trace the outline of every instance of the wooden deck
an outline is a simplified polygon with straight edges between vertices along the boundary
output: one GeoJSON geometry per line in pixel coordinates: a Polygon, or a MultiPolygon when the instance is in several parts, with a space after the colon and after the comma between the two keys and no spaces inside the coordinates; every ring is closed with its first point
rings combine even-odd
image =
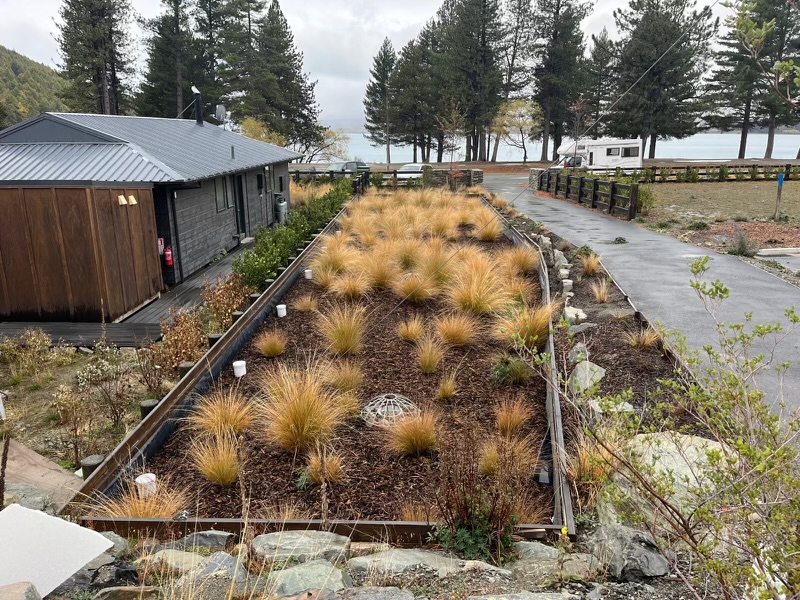
{"type": "MultiPolygon", "coordinates": [[[[0,337],[16,337],[27,329],[41,329],[49,335],[53,344],[60,343],[77,347],[83,346],[90,347],[100,340],[103,334],[101,323],[70,322],[0,322],[0,337]]],[[[122,347],[141,347],[158,340],[161,336],[160,328],[158,323],[106,323],[105,328],[105,339],[107,343],[122,347]]]]}
{"type": "Polygon", "coordinates": [[[243,249],[247,248],[250,244],[246,242],[223,258],[188,278],[182,283],[164,293],[156,300],[150,303],[123,321],[124,324],[159,324],[161,320],[167,317],[170,308],[176,309],[189,308],[200,303],[202,286],[206,280],[215,281],[231,272],[234,259],[243,249]]]}
{"type": "Polygon", "coordinates": [[[6,476],[8,482],[24,484],[31,486],[48,495],[57,513],[61,511],[83,484],[82,479],[32,450],[12,439],[10,443],[6,476]]]}

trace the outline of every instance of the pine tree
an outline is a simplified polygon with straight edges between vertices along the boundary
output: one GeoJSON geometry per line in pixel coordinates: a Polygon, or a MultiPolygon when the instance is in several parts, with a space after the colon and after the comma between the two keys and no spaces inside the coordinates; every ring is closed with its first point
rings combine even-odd
{"type": "Polygon", "coordinates": [[[106,114],[121,114],[128,104],[127,80],[131,70],[126,42],[130,7],[127,0],[65,0],[59,11],[61,22],[58,26],[60,34],[58,38],[62,60],[62,71],[69,84],[64,92],[64,99],[71,110],[106,114]]]}
{"type": "Polygon", "coordinates": [[[222,61],[219,70],[219,75],[223,85],[227,92],[225,99],[235,119],[240,120],[245,117],[254,115],[256,109],[251,103],[259,94],[255,88],[261,84],[260,78],[265,74],[256,55],[257,24],[263,20],[264,0],[227,0],[223,7],[222,13],[223,25],[220,32],[220,48],[222,61]]]}
{"type": "Polygon", "coordinates": [[[710,54],[710,44],[719,24],[707,6],[697,12],[694,0],[631,0],[628,9],[615,11],[617,26],[623,36],[619,63],[618,92],[623,93],[630,89],[615,107],[610,126],[613,134],[626,137],[641,137],[642,141],[650,140],[649,157],[654,158],[657,139],[667,137],[683,138],[698,131],[697,123],[705,108],[703,96],[703,77],[710,54]]]}
{"type": "Polygon", "coordinates": [[[466,159],[485,161],[487,153],[486,144],[486,132],[498,110],[502,97],[503,84],[500,58],[503,54],[505,37],[498,0],[460,0],[455,4],[452,23],[445,28],[448,71],[452,77],[451,84],[453,95],[463,100],[467,137],[466,159]]]}
{"type": "Polygon", "coordinates": [[[184,112],[192,96],[191,87],[198,79],[196,55],[197,46],[189,29],[188,0],[161,0],[166,10],[162,15],[144,23],[146,29],[150,31],[151,35],[147,42],[148,54],[145,76],[136,99],[137,114],[145,116],[174,117],[182,114],[190,118],[191,112],[184,112]]]}
{"type": "Polygon", "coordinates": [[[588,14],[589,6],[588,2],[569,0],[536,0],[536,9],[538,16],[536,31],[538,42],[536,50],[538,62],[535,72],[537,91],[535,97],[542,109],[544,115],[541,160],[548,160],[550,136],[553,138],[553,155],[561,142],[566,124],[570,118],[568,108],[576,99],[582,86],[581,60],[584,52],[583,37],[580,26],[581,21],[588,14]]]}
{"type": "Polygon", "coordinates": [[[223,52],[222,47],[223,33],[226,23],[226,13],[224,0],[196,0],[193,13],[196,49],[194,53],[197,66],[197,75],[194,84],[202,93],[204,104],[203,110],[206,114],[213,113],[215,106],[222,101],[224,88],[220,73],[223,52]]]}
{"type": "Polygon", "coordinates": [[[614,89],[614,74],[617,69],[615,47],[613,41],[609,39],[607,29],[603,28],[599,34],[591,36],[592,45],[585,68],[587,85],[585,94],[585,98],[590,111],[591,123],[596,123],[589,132],[592,138],[596,139],[604,134],[607,126],[604,122],[600,121],[601,117],[609,107],[614,89]]]}
{"type": "Polygon", "coordinates": [[[430,115],[426,113],[425,91],[422,85],[418,85],[418,65],[424,60],[423,51],[417,39],[411,39],[402,49],[400,53],[389,83],[390,89],[396,90],[395,103],[395,110],[391,117],[397,132],[397,138],[400,143],[413,146],[413,163],[418,161],[418,150],[422,145],[422,140],[427,132],[426,120],[430,115]]]}
{"type": "Polygon", "coordinates": [[[394,102],[394,94],[390,86],[390,80],[397,62],[397,57],[390,40],[386,37],[373,61],[373,65],[370,71],[370,79],[367,84],[364,101],[367,136],[375,146],[385,145],[387,166],[391,161],[391,149],[392,139],[390,109],[394,102]]]}

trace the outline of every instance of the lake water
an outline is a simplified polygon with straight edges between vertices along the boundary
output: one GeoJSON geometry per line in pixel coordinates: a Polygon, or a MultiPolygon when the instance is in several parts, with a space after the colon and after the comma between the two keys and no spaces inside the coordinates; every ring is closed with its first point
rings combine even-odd
{"type": "MultiPolygon", "coordinates": [[[[735,159],[738,153],[739,133],[702,133],[679,140],[658,140],[656,147],[656,158],[699,160],[710,159],[735,159]]],[[[380,163],[385,161],[385,147],[373,147],[363,133],[349,133],[348,158],[356,158],[372,163],[380,163]]],[[[773,159],[795,159],[800,145],[800,135],[790,134],[776,134],[773,152],[773,159]]],[[[759,133],[749,133],[746,158],[763,158],[767,140],[767,134],[759,133]]],[[[521,162],[523,157],[521,150],[501,142],[497,160],[521,162]]],[[[413,158],[412,147],[393,147],[391,151],[392,163],[410,162],[413,158]]],[[[538,161],[541,151],[541,142],[533,142],[528,149],[528,161],[538,161]]],[[[455,160],[464,160],[463,143],[461,151],[456,153],[455,160]]],[[[449,155],[445,155],[445,160],[449,160],[449,155]]]]}

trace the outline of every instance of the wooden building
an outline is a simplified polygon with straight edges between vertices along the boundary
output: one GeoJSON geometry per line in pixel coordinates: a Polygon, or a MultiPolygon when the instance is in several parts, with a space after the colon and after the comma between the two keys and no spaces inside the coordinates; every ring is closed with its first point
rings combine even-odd
{"type": "Polygon", "coordinates": [[[199,120],[53,113],[44,113],[0,132],[0,320],[100,321],[103,311],[107,320],[116,320],[157,296],[165,286],[175,285],[241,243],[259,227],[275,222],[275,203],[283,196],[288,201],[288,162],[300,156],[293,152],[250,139],[199,120]]]}

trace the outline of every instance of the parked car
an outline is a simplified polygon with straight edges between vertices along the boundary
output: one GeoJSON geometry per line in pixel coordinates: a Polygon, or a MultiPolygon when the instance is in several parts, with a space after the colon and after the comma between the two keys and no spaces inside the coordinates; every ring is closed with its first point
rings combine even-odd
{"type": "Polygon", "coordinates": [[[418,179],[423,177],[425,170],[432,169],[431,165],[424,163],[412,163],[401,166],[397,171],[397,181],[406,181],[412,179],[418,179]]]}
{"type": "Polygon", "coordinates": [[[331,163],[325,170],[326,174],[344,173],[369,172],[370,168],[367,164],[362,161],[349,161],[343,162],[331,163]]]}

